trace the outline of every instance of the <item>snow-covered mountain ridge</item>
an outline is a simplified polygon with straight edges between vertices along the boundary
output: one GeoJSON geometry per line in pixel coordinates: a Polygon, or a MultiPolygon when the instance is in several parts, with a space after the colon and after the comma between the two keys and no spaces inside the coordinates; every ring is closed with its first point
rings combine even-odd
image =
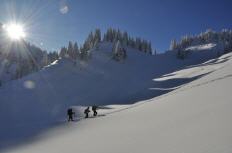
{"type": "MultiPolygon", "coordinates": [[[[37,134],[44,130],[44,128],[49,127],[55,122],[65,121],[66,115],[66,109],[71,106],[103,105],[110,105],[108,110],[98,113],[107,114],[105,118],[109,118],[115,112],[124,112],[122,111],[142,104],[135,102],[143,101],[142,103],[150,101],[154,101],[153,97],[159,96],[158,99],[169,92],[173,93],[186,88],[185,84],[200,78],[208,74],[216,72],[222,68],[225,63],[230,63],[231,59],[230,54],[214,59],[218,55],[210,49],[199,52],[193,52],[187,59],[183,60],[177,59],[174,52],[170,52],[155,56],[151,56],[128,48],[127,52],[128,56],[126,60],[119,62],[112,60],[111,54],[112,46],[110,43],[102,43],[98,50],[92,50],[92,59],[87,62],[80,61],[76,63],[67,59],[63,59],[55,62],[41,71],[30,75],[19,80],[12,81],[0,88],[0,96],[1,106],[0,117],[2,121],[6,123],[1,128],[1,148],[13,142],[11,140],[17,141],[37,134]],[[137,103],[133,105],[117,106],[110,106],[116,104],[131,104],[137,103]],[[9,126],[14,130],[9,134],[9,126]],[[7,119],[3,115],[10,113],[7,119]]],[[[135,120],[139,120],[139,115],[135,120]]],[[[140,111],[146,111],[145,109],[140,111]]]]}

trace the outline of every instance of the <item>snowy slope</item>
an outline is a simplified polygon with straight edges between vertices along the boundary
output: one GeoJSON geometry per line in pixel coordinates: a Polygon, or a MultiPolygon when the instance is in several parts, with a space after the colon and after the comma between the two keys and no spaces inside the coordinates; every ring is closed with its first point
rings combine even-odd
{"type": "MultiPolygon", "coordinates": [[[[132,49],[128,49],[128,59],[123,62],[117,62],[111,59],[111,51],[112,45],[107,43],[100,44],[99,50],[92,50],[92,59],[88,62],[79,62],[75,64],[71,61],[67,59],[60,60],[45,68],[41,71],[30,75],[19,80],[16,80],[4,85],[0,89],[0,121],[5,123],[0,127],[0,149],[19,142],[25,142],[28,138],[32,138],[51,127],[61,123],[65,120],[67,108],[71,106],[103,105],[130,104],[155,97],[169,92],[182,86],[187,83],[199,78],[217,69],[215,66],[208,69],[203,70],[197,67],[204,66],[217,65],[224,62],[229,59],[222,59],[221,61],[216,59],[200,65],[199,64],[215,57],[216,53],[209,50],[202,52],[195,52],[187,59],[183,61],[176,59],[175,53],[171,52],[155,56],[150,56],[132,49]]],[[[106,110],[108,113],[117,111],[123,108],[127,108],[127,106],[119,106],[119,108],[106,110]]]]}
{"type": "Polygon", "coordinates": [[[230,118],[232,114],[231,110],[232,104],[231,102],[232,96],[230,92],[232,87],[232,54],[228,54],[219,58],[197,66],[199,68],[194,67],[190,67],[185,70],[175,72],[171,74],[163,76],[166,80],[173,79],[166,76],[171,76],[179,78],[184,76],[189,77],[193,75],[202,74],[202,71],[212,72],[211,73],[184,86],[167,94],[145,101],[122,108],[118,107],[105,116],[93,119],[84,120],[74,123],[67,124],[54,129],[37,137],[31,143],[6,151],[9,153],[28,153],[35,152],[60,153],[65,152],[69,153],[74,152],[80,152],[91,153],[95,152],[108,153],[126,153],[131,152],[135,153],[148,152],[171,153],[178,153],[182,152],[193,153],[228,153],[232,152],[231,141],[232,143],[232,132],[231,134],[232,124],[230,118]]]}

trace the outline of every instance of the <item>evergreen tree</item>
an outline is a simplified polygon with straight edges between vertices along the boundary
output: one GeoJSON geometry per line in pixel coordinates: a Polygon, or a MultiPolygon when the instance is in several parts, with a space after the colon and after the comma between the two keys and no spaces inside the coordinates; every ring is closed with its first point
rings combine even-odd
{"type": "Polygon", "coordinates": [[[99,44],[97,43],[101,42],[101,33],[100,29],[96,29],[95,32],[95,40],[94,38],[95,44],[99,44]]]}
{"type": "Polygon", "coordinates": [[[73,58],[74,54],[73,56],[74,52],[73,44],[70,40],[69,42],[67,52],[67,54],[69,58],[73,58]]]}
{"type": "Polygon", "coordinates": [[[172,39],[170,46],[170,50],[174,50],[177,49],[177,43],[175,39],[173,41],[172,39]]]}
{"type": "Polygon", "coordinates": [[[66,47],[62,47],[60,51],[59,56],[62,58],[67,57],[67,48],[66,47]]]}
{"type": "MultiPolygon", "coordinates": [[[[152,47],[151,42],[148,42],[148,46],[147,50],[148,48],[148,53],[152,55],[153,54],[152,51],[152,47]]],[[[155,52],[156,54],[156,51],[155,52]]]]}
{"type": "Polygon", "coordinates": [[[79,50],[77,42],[75,42],[73,48],[73,59],[76,60],[79,56],[79,50]]]}
{"type": "Polygon", "coordinates": [[[118,30],[110,28],[109,28],[105,34],[104,35],[103,41],[109,42],[113,42],[115,43],[119,40],[122,45],[125,46],[129,46],[133,48],[135,48],[139,50],[147,53],[152,54],[152,48],[150,42],[146,41],[148,40],[143,40],[142,42],[141,38],[134,38],[129,36],[127,32],[121,32],[118,28],[118,30]]]}
{"type": "Polygon", "coordinates": [[[127,55],[125,48],[122,47],[122,45],[119,40],[116,42],[114,42],[112,51],[113,53],[113,59],[117,60],[115,61],[120,61],[126,59],[127,55]]]}
{"type": "Polygon", "coordinates": [[[128,34],[129,33],[125,32],[123,34],[123,40],[122,41],[124,46],[128,46],[129,45],[128,40],[129,42],[128,34]]]}
{"type": "Polygon", "coordinates": [[[42,65],[45,66],[49,64],[50,64],[48,57],[48,56],[47,52],[44,52],[42,60],[42,65]]]}
{"type": "Polygon", "coordinates": [[[90,56],[90,55],[89,51],[83,48],[81,48],[80,51],[80,59],[83,60],[88,60],[90,56]]]}

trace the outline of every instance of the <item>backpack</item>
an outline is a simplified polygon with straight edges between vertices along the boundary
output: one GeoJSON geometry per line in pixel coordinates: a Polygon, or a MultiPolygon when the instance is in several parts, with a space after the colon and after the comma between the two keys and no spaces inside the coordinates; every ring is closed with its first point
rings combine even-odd
{"type": "Polygon", "coordinates": [[[67,114],[73,114],[72,109],[70,107],[67,112],[67,114]]]}
{"type": "Polygon", "coordinates": [[[97,110],[97,106],[92,106],[92,110],[95,111],[97,110]]]}
{"type": "Polygon", "coordinates": [[[86,114],[90,112],[89,109],[85,109],[84,113],[86,114]]]}

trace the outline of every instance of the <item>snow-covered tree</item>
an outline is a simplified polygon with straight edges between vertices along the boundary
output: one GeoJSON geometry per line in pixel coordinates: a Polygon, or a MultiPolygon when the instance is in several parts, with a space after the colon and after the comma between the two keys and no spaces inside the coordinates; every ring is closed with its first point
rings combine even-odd
{"type": "Polygon", "coordinates": [[[77,42],[75,42],[73,48],[73,59],[76,60],[79,56],[79,48],[77,42]]]}
{"type": "Polygon", "coordinates": [[[113,55],[113,59],[118,60],[116,61],[120,61],[126,59],[127,55],[125,48],[122,47],[122,45],[119,40],[113,44],[113,51],[112,49],[113,55]]]}
{"type": "Polygon", "coordinates": [[[182,58],[185,57],[186,57],[186,53],[182,53],[185,48],[195,45],[202,45],[210,43],[218,44],[217,45],[220,49],[221,47],[222,52],[226,53],[232,51],[232,31],[227,29],[224,29],[220,32],[216,32],[210,29],[209,29],[205,32],[203,32],[198,35],[192,36],[188,36],[182,37],[179,43],[174,40],[171,41],[170,50],[178,50],[177,55],[177,56],[182,58]]]}
{"type": "Polygon", "coordinates": [[[136,37],[138,38],[134,38],[130,36],[129,36],[127,32],[122,32],[118,29],[109,28],[105,34],[104,33],[103,41],[110,42],[114,42],[112,43],[119,41],[121,42],[123,46],[128,46],[139,50],[146,53],[152,54],[152,47],[149,41],[145,40],[141,40],[143,39],[136,37]]]}
{"type": "Polygon", "coordinates": [[[128,43],[129,39],[128,34],[129,33],[125,32],[123,34],[122,42],[124,46],[128,46],[128,43]]]}
{"type": "Polygon", "coordinates": [[[73,44],[70,40],[69,42],[67,52],[68,57],[72,58],[73,56],[74,49],[73,48],[73,44]]]}
{"type": "Polygon", "coordinates": [[[84,48],[80,48],[80,59],[83,60],[88,60],[90,58],[90,54],[89,50],[87,50],[84,48]]]}
{"type": "Polygon", "coordinates": [[[62,47],[59,54],[60,57],[63,58],[68,56],[67,49],[66,47],[62,47]]]}
{"type": "Polygon", "coordinates": [[[174,50],[177,49],[177,45],[178,47],[176,40],[174,40],[176,39],[172,40],[170,46],[170,50],[174,50]]]}
{"type": "Polygon", "coordinates": [[[48,62],[49,64],[53,62],[54,62],[54,61],[59,59],[59,56],[57,52],[55,51],[51,52],[50,52],[47,54],[48,58],[48,62]]]}
{"type": "Polygon", "coordinates": [[[100,29],[96,29],[95,31],[94,38],[94,44],[96,45],[101,42],[101,33],[100,29]]]}

